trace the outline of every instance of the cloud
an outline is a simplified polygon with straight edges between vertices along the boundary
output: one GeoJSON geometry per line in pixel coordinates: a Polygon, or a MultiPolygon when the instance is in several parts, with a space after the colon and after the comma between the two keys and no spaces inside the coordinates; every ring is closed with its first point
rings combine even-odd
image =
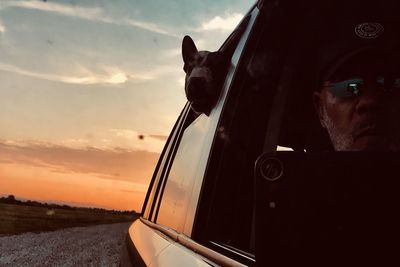
{"type": "MultiPolygon", "coordinates": [[[[88,135],[84,138],[71,138],[58,142],[57,145],[79,150],[88,148],[101,150],[114,151],[145,151],[153,153],[160,153],[164,146],[168,136],[153,134],[142,133],[128,129],[108,129],[110,130],[98,131],[94,134],[88,135]]],[[[11,145],[27,144],[32,145],[38,145],[42,147],[48,145],[44,142],[32,141],[3,141],[3,143],[11,145]]]]}
{"type": "Polygon", "coordinates": [[[27,141],[20,142],[12,141],[0,141],[0,152],[3,161],[8,163],[23,164],[31,166],[45,168],[56,173],[77,173],[90,174],[103,179],[130,181],[134,180],[135,182],[144,184],[148,182],[151,177],[160,154],[159,153],[144,151],[135,151],[124,149],[119,149],[107,150],[90,147],[78,149],[50,143],[27,141]]]}
{"type": "Polygon", "coordinates": [[[243,14],[239,13],[235,13],[233,14],[229,14],[224,17],[217,16],[208,21],[203,23],[200,29],[200,30],[209,31],[222,31],[224,32],[231,31],[238,25],[240,21],[244,16],[243,14]]]}
{"type": "Polygon", "coordinates": [[[183,72],[182,67],[176,64],[172,64],[168,63],[170,64],[165,64],[157,66],[152,66],[150,70],[142,73],[141,76],[153,79],[156,79],[161,77],[167,75],[170,77],[173,76],[181,76],[183,72]]]}
{"type": "Polygon", "coordinates": [[[0,3],[0,8],[9,7],[15,7],[20,8],[37,10],[54,13],[65,16],[77,18],[86,20],[91,21],[115,24],[123,26],[131,26],[152,32],[178,38],[182,37],[156,24],[132,19],[128,18],[121,18],[115,19],[110,17],[105,13],[103,9],[99,8],[87,7],[83,7],[75,5],[68,5],[51,2],[37,1],[4,1],[0,3]]]}
{"type": "Polygon", "coordinates": [[[94,72],[87,69],[81,66],[77,71],[83,74],[75,76],[62,75],[46,73],[41,73],[28,70],[12,65],[0,63],[0,70],[40,79],[71,84],[91,85],[92,84],[120,84],[124,83],[128,81],[137,82],[155,79],[151,75],[146,73],[134,75],[135,74],[129,74],[117,68],[103,67],[101,72],[94,72]]]}
{"type": "MultiPolygon", "coordinates": [[[[128,190],[123,189],[119,190],[119,191],[127,193],[134,193],[140,192],[144,191],[140,189],[136,190],[128,190]]],[[[148,187],[144,188],[147,189],[147,188],[148,187]]]]}
{"type": "Polygon", "coordinates": [[[56,3],[52,2],[36,1],[2,1],[0,6],[5,7],[16,7],[21,8],[38,10],[50,12],[59,14],[67,16],[77,17],[83,19],[93,20],[100,16],[104,12],[99,8],[91,8],[75,6],[70,6],[56,3]]]}
{"type": "Polygon", "coordinates": [[[124,73],[120,72],[117,72],[107,79],[106,82],[107,83],[115,84],[124,83],[128,80],[128,76],[124,73]]]}
{"type": "Polygon", "coordinates": [[[113,23],[123,25],[132,26],[140,28],[146,30],[164,35],[167,35],[173,37],[180,38],[178,39],[182,38],[182,36],[161,28],[161,27],[155,24],[151,23],[144,22],[136,20],[130,19],[126,19],[119,22],[114,20],[111,20],[110,23],[113,23]]]}
{"type": "Polygon", "coordinates": [[[168,138],[168,136],[160,135],[149,135],[150,138],[154,138],[159,140],[166,141],[168,138]]]}
{"type": "Polygon", "coordinates": [[[159,153],[161,152],[166,140],[165,136],[146,134],[137,132],[132,130],[124,129],[112,129],[108,131],[110,135],[109,135],[107,140],[113,140],[112,143],[115,146],[127,148],[135,150],[143,150],[155,152],[159,153]]]}
{"type": "Polygon", "coordinates": [[[6,29],[3,23],[0,21],[0,33],[5,33],[6,31],[6,29]]]}
{"type": "Polygon", "coordinates": [[[127,82],[138,83],[155,80],[164,76],[173,77],[180,79],[183,74],[183,72],[179,65],[171,64],[166,64],[155,67],[154,66],[148,70],[143,70],[139,72],[130,70],[124,70],[119,67],[102,65],[98,66],[90,66],[90,69],[82,65],[77,65],[68,69],[70,73],[60,74],[33,71],[13,65],[0,62],[0,71],[4,71],[26,76],[49,81],[60,82],[70,84],[90,85],[97,84],[123,84],[127,82]]]}
{"type": "Polygon", "coordinates": [[[172,49],[163,51],[162,54],[163,57],[168,58],[181,57],[181,48],[175,48],[177,49],[172,49]]]}

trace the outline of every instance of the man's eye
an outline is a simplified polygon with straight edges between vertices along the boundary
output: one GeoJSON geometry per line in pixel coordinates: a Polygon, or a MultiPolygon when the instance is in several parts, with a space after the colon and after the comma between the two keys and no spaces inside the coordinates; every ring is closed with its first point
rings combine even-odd
{"type": "Polygon", "coordinates": [[[353,78],[355,79],[350,79],[338,82],[335,82],[330,84],[331,88],[331,92],[334,96],[343,98],[347,98],[360,95],[361,91],[361,88],[363,84],[363,80],[359,78],[353,78]]]}
{"type": "Polygon", "coordinates": [[[395,78],[391,77],[387,78],[386,79],[382,77],[378,77],[377,80],[377,84],[380,85],[384,86],[384,87],[386,91],[390,91],[394,89],[400,89],[400,78],[395,78]]]}
{"type": "Polygon", "coordinates": [[[399,89],[400,89],[400,78],[396,78],[394,81],[393,86],[394,88],[399,89]]]}
{"type": "Polygon", "coordinates": [[[385,78],[381,76],[377,78],[377,82],[378,84],[383,86],[385,82],[385,78]]]}
{"type": "Polygon", "coordinates": [[[350,82],[352,83],[349,83],[347,89],[352,95],[356,96],[360,95],[360,89],[361,83],[354,82],[350,82]]]}

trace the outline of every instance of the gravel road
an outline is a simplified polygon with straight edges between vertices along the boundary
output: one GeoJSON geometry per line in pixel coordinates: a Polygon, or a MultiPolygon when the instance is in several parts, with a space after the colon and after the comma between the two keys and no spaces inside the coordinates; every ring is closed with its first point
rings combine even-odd
{"type": "Polygon", "coordinates": [[[118,224],[96,225],[98,226],[68,228],[61,230],[36,234],[34,233],[28,233],[4,237],[0,237],[0,266],[101,266],[118,266],[120,250],[125,238],[125,236],[131,223],[116,223],[118,224]]]}

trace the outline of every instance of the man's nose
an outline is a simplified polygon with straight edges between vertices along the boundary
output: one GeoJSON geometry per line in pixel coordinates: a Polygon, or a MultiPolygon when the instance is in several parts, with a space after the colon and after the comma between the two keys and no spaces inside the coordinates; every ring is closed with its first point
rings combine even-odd
{"type": "Polygon", "coordinates": [[[359,115],[360,114],[371,112],[378,112],[382,108],[384,95],[383,90],[374,86],[370,85],[372,86],[367,86],[362,94],[359,98],[356,107],[356,111],[359,115]]]}

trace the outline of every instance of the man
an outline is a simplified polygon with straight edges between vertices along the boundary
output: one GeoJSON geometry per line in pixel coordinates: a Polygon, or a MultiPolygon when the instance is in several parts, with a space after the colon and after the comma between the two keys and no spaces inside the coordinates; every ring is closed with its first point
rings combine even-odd
{"type": "Polygon", "coordinates": [[[365,151],[369,150],[390,151],[400,150],[400,59],[394,49],[372,45],[357,48],[336,59],[323,73],[317,90],[313,96],[314,104],[322,127],[327,131],[335,151],[365,151]]]}

